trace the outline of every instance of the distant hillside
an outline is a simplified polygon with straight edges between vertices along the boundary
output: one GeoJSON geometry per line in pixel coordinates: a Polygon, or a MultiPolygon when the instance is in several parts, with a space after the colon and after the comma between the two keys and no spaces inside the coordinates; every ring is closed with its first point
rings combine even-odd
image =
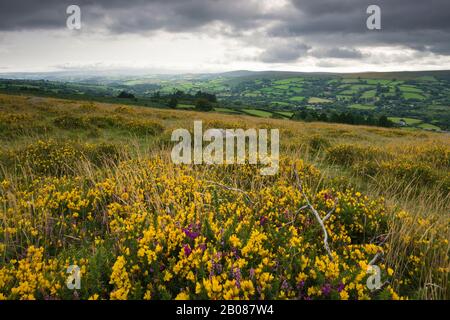
{"type": "MultiPolygon", "coordinates": [[[[222,111],[229,113],[250,113],[257,116],[292,117],[314,121],[339,118],[339,114],[346,113],[345,118],[362,119],[388,117],[397,124],[413,129],[442,130],[450,130],[450,71],[378,72],[350,73],[313,73],[278,71],[260,71],[238,70],[224,73],[161,75],[135,73],[121,74],[117,72],[89,73],[29,73],[0,75],[13,80],[0,80],[0,91],[8,93],[27,93],[73,99],[93,99],[97,101],[114,102],[121,92],[128,92],[134,99],[121,99],[122,103],[164,107],[169,105],[168,101],[172,97],[177,98],[176,108],[193,109],[196,101],[187,97],[196,97],[199,92],[215,95],[218,101],[217,107],[222,111]]],[[[355,123],[366,123],[355,119],[355,123]]]]}

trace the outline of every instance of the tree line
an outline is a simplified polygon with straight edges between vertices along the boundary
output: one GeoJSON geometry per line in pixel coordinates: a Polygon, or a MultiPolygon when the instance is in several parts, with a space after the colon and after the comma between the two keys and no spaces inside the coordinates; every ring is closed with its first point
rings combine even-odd
{"type": "Polygon", "coordinates": [[[301,120],[309,122],[315,121],[335,123],[339,123],[357,125],[364,125],[386,127],[393,127],[395,126],[394,122],[390,121],[386,115],[375,116],[370,114],[366,116],[358,113],[353,113],[348,111],[340,112],[333,112],[329,113],[323,112],[320,113],[314,110],[303,109],[294,113],[292,117],[293,120],[301,120]]]}

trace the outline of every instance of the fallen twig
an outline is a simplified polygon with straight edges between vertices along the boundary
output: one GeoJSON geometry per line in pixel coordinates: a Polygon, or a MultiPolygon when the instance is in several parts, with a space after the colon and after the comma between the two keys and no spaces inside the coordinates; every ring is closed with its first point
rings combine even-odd
{"type": "Polygon", "coordinates": [[[334,260],[328,243],[328,233],[325,227],[324,223],[331,215],[335,210],[336,204],[336,200],[334,206],[326,216],[322,219],[317,211],[312,205],[309,200],[307,196],[304,192],[303,189],[297,170],[294,167],[294,172],[298,188],[305,200],[309,208],[314,215],[316,219],[319,223],[322,229],[324,235],[323,244],[324,242],[324,247],[330,257],[330,260],[334,260]]]}
{"type": "Polygon", "coordinates": [[[207,181],[205,182],[210,183],[221,187],[227,190],[234,191],[238,192],[243,194],[249,202],[253,205],[254,203],[253,201],[248,194],[244,191],[240,189],[232,187],[227,186],[217,182],[213,181],[207,181]]]}

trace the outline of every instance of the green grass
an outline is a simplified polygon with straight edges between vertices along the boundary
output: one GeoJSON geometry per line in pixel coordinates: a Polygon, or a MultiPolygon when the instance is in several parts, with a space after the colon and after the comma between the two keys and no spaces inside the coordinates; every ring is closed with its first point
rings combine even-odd
{"type": "Polygon", "coordinates": [[[423,129],[440,130],[441,130],[441,128],[435,125],[427,123],[420,123],[422,124],[418,124],[418,128],[419,127],[423,129]]]}
{"type": "Polygon", "coordinates": [[[327,103],[332,102],[332,100],[321,98],[315,97],[311,97],[308,102],[313,104],[318,103],[327,103]]]}
{"type": "Polygon", "coordinates": [[[336,95],[336,99],[337,98],[341,100],[350,100],[351,98],[352,97],[348,95],[344,95],[338,94],[340,95],[336,95]]]}
{"type": "Polygon", "coordinates": [[[274,86],[274,88],[279,89],[285,90],[289,89],[290,86],[286,84],[284,85],[278,85],[274,86]]]}
{"type": "Polygon", "coordinates": [[[423,92],[423,90],[418,88],[414,86],[406,85],[405,85],[398,86],[402,92],[408,92],[422,94],[423,92]]]}
{"type": "Polygon", "coordinates": [[[304,99],[306,98],[302,96],[295,96],[288,99],[291,101],[298,102],[305,100],[304,99]]]}
{"type": "Polygon", "coordinates": [[[267,111],[255,109],[241,109],[247,114],[259,117],[268,118],[272,117],[272,113],[267,111]]]}
{"type": "Polygon", "coordinates": [[[344,90],[339,93],[342,95],[350,95],[350,96],[358,92],[356,91],[358,90],[346,89],[348,90],[344,90]]]}
{"type": "Polygon", "coordinates": [[[375,106],[371,105],[355,104],[353,104],[348,107],[352,109],[365,110],[371,110],[375,109],[375,106]]]}
{"type": "Polygon", "coordinates": [[[352,90],[356,91],[356,92],[362,89],[372,89],[375,87],[371,85],[353,85],[349,88],[352,90]]]}
{"type": "Polygon", "coordinates": [[[213,109],[215,110],[213,111],[226,113],[233,114],[240,114],[240,112],[238,111],[233,109],[220,107],[217,107],[213,109]]]}
{"type": "Polygon", "coordinates": [[[394,121],[392,122],[399,123],[401,119],[405,121],[407,125],[415,125],[423,122],[422,120],[413,118],[403,117],[389,117],[389,120],[394,121]]]}
{"type": "Polygon", "coordinates": [[[427,98],[422,95],[417,93],[409,92],[404,92],[403,95],[405,99],[411,99],[420,100],[424,100],[427,98]]]}
{"type": "Polygon", "coordinates": [[[281,114],[285,116],[290,117],[294,114],[294,112],[288,111],[278,111],[277,113],[281,114]]]}
{"type": "Polygon", "coordinates": [[[348,78],[344,79],[342,79],[342,83],[358,83],[359,81],[358,79],[348,78]]]}
{"type": "Polygon", "coordinates": [[[289,90],[295,94],[301,93],[303,90],[303,88],[295,87],[290,87],[289,90]]]}
{"type": "Polygon", "coordinates": [[[367,99],[374,98],[376,94],[376,91],[374,90],[367,90],[369,91],[365,91],[362,95],[362,98],[367,99]]]}
{"type": "Polygon", "coordinates": [[[290,84],[294,84],[299,83],[305,81],[303,80],[305,79],[296,77],[297,78],[291,78],[279,80],[274,81],[273,83],[279,85],[290,84]]]}
{"type": "Polygon", "coordinates": [[[375,85],[379,84],[382,85],[386,85],[390,83],[391,81],[392,80],[384,79],[362,79],[368,83],[366,84],[375,85]]]}

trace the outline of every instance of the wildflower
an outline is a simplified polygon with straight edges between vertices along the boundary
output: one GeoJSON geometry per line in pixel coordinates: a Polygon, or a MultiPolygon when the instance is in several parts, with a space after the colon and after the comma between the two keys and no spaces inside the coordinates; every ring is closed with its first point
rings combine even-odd
{"type": "Polygon", "coordinates": [[[192,250],[188,244],[184,244],[183,246],[184,254],[185,256],[189,256],[192,252],[192,250]]]}
{"type": "Polygon", "coordinates": [[[331,289],[332,289],[331,285],[327,283],[328,284],[323,285],[321,291],[322,289],[322,294],[327,296],[328,295],[331,293],[331,289]]]}
{"type": "Polygon", "coordinates": [[[259,222],[262,227],[268,220],[269,219],[265,216],[261,216],[259,222]]]}
{"type": "Polygon", "coordinates": [[[166,270],[164,274],[164,278],[163,279],[165,282],[169,282],[173,277],[173,276],[170,272],[166,270]]]}
{"type": "Polygon", "coordinates": [[[175,298],[175,300],[189,300],[189,294],[187,294],[187,293],[183,291],[179,293],[175,298]]]}
{"type": "Polygon", "coordinates": [[[341,300],[348,300],[349,298],[349,293],[348,295],[347,291],[343,290],[339,293],[341,300]]]}
{"type": "Polygon", "coordinates": [[[241,246],[241,242],[238,237],[234,234],[230,236],[229,240],[232,246],[238,248],[241,246]]]}

